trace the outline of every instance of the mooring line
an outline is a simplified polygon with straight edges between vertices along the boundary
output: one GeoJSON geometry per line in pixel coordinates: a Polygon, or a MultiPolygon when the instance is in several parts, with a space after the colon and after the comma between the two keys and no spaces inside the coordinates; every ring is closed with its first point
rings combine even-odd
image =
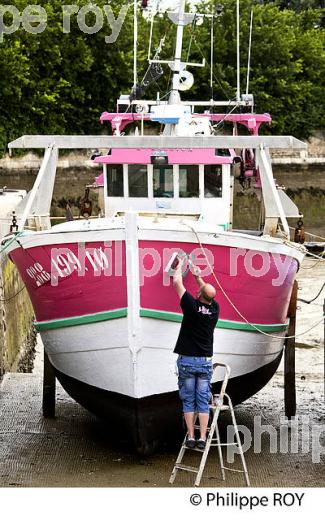
{"type": "Polygon", "coordinates": [[[182,223],[190,229],[191,229],[195,236],[202,252],[207,262],[208,267],[210,268],[211,272],[221,291],[230,304],[237,313],[244,321],[258,332],[266,336],[278,339],[284,339],[284,340],[298,337],[306,334],[315,328],[324,321],[324,317],[316,323],[311,327],[303,332],[290,336],[276,336],[263,331],[247,320],[247,318],[243,315],[232,301],[223,288],[216,275],[208,259],[200,239],[196,230],[192,226],[188,224],[183,221],[182,223]]]}

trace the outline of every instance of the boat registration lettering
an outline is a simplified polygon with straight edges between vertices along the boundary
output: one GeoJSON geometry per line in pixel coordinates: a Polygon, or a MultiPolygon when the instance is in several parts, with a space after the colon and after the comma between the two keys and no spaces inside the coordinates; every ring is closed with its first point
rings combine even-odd
{"type": "Polygon", "coordinates": [[[39,287],[47,283],[51,280],[51,276],[43,267],[40,263],[37,262],[33,264],[33,265],[26,269],[26,272],[29,277],[35,282],[37,287],[39,287]]]}
{"type": "Polygon", "coordinates": [[[112,253],[110,248],[87,248],[79,247],[78,255],[68,249],[52,249],[51,260],[51,265],[52,281],[57,282],[58,277],[61,278],[65,278],[76,272],[80,276],[84,276],[88,271],[93,271],[95,276],[100,276],[103,271],[107,277],[112,275],[112,253]]]}

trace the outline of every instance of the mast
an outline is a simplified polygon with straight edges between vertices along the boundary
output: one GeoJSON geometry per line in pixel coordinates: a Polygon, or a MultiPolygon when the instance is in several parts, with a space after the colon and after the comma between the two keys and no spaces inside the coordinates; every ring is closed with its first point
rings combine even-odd
{"type": "MultiPolygon", "coordinates": [[[[180,95],[180,91],[185,90],[181,81],[182,74],[186,80],[185,70],[189,67],[205,67],[205,59],[203,58],[202,63],[182,62],[182,55],[184,28],[187,25],[191,24],[196,17],[204,17],[212,19],[212,25],[214,16],[220,16],[222,11],[222,6],[218,6],[216,13],[209,14],[189,13],[185,13],[185,0],[179,0],[178,10],[171,12],[167,11],[169,18],[177,27],[175,53],[173,59],[161,60],[156,57],[148,60],[150,64],[166,64],[170,67],[172,74],[171,90],[169,95],[168,104],[173,105],[182,103],[180,95]]],[[[197,102],[196,105],[207,106],[253,106],[252,100],[248,98],[244,100],[241,99],[240,70],[240,39],[239,0],[237,0],[237,80],[236,99],[228,101],[215,101],[211,98],[209,102],[197,102]]],[[[213,71],[214,51],[213,46],[214,32],[212,27],[211,33],[211,60],[212,64],[211,69],[210,84],[213,88],[213,71]]]]}
{"type": "Polygon", "coordinates": [[[240,102],[241,98],[240,87],[240,5],[239,0],[237,0],[237,91],[236,98],[237,102],[240,102]]]}
{"type": "Polygon", "coordinates": [[[176,44],[175,54],[173,68],[172,88],[169,99],[169,104],[174,104],[180,102],[179,86],[180,73],[182,69],[182,64],[181,59],[183,42],[184,22],[185,4],[185,0],[180,0],[179,7],[177,27],[176,44]]]}

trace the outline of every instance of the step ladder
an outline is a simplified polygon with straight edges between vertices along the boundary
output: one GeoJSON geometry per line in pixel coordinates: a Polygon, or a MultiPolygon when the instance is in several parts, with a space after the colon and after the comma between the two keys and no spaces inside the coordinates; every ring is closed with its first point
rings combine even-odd
{"type": "MultiPolygon", "coordinates": [[[[226,393],[226,389],[231,370],[229,366],[221,363],[213,363],[213,374],[218,367],[224,370],[224,376],[221,387],[220,394],[211,395],[211,400],[209,408],[212,415],[212,420],[208,432],[206,446],[204,450],[197,448],[188,448],[186,445],[187,434],[185,437],[173,469],[169,482],[170,484],[174,483],[178,470],[192,472],[197,474],[194,485],[199,487],[209,452],[210,448],[214,446],[218,448],[218,453],[222,477],[225,481],[225,471],[239,472],[244,474],[246,485],[250,487],[250,481],[241,442],[231,399],[226,393]],[[228,411],[230,412],[235,435],[235,442],[229,443],[221,443],[218,425],[218,419],[222,411],[228,411]],[[222,446],[236,446],[241,460],[242,470],[235,469],[225,466],[222,451],[222,446]],[[201,461],[198,467],[189,466],[182,464],[183,457],[187,450],[196,451],[202,454],[201,461]]],[[[195,429],[199,431],[199,425],[195,424],[195,429]]],[[[198,415],[195,419],[197,423],[198,415]]]]}

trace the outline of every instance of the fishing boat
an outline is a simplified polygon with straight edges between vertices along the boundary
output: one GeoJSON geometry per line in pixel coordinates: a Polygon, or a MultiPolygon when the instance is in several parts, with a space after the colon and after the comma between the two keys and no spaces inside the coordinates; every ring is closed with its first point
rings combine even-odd
{"type": "MultiPolygon", "coordinates": [[[[240,85],[234,101],[181,101],[181,93],[192,85],[194,79],[187,69],[195,64],[182,62],[183,30],[198,14],[185,13],[185,1],[181,0],[177,11],[168,15],[177,28],[175,57],[167,62],[172,71],[172,83],[168,100],[138,100],[141,88],[134,77],[133,94],[119,98],[115,113],[104,112],[100,120],[111,125],[113,136],[24,136],[11,143],[9,148],[45,148],[44,160],[34,186],[18,212],[19,231],[6,237],[7,251],[18,269],[29,293],[35,311],[36,321],[48,358],[60,383],[77,402],[98,416],[107,419],[113,430],[127,435],[141,453],[152,451],[159,441],[181,430],[181,411],[177,387],[176,356],[173,352],[182,319],[178,298],[173,287],[170,266],[175,253],[184,255],[184,283],[191,293],[196,293],[195,279],[189,271],[190,260],[201,268],[204,279],[216,287],[221,316],[215,330],[213,360],[227,364],[232,368],[228,391],[235,403],[240,403],[256,393],[272,378],[281,360],[288,323],[288,309],[295,277],[305,253],[304,247],[291,242],[287,218],[299,216],[299,211],[273,177],[269,148],[303,148],[304,144],[289,136],[264,136],[259,134],[260,126],[272,123],[269,114],[254,114],[253,96],[240,94],[240,85]],[[93,160],[102,169],[93,186],[100,196],[101,216],[91,219],[89,210],[85,218],[50,226],[49,214],[56,169],[58,149],[97,148],[105,153],[96,153],[93,160]],[[261,216],[255,230],[233,229],[234,184],[237,176],[243,184],[250,182],[261,202],[261,216]],[[229,136],[219,132],[219,123],[225,121],[233,124],[233,133],[229,136]],[[133,135],[126,133],[127,126],[136,123],[140,126],[133,135]],[[38,230],[25,229],[33,222],[38,230]],[[152,135],[153,122],[157,127],[157,135],[152,135]],[[217,114],[216,107],[226,111],[217,114]],[[245,135],[238,135],[241,127],[245,135]]],[[[156,54],[149,64],[149,75],[156,77],[164,63],[156,54]]],[[[215,372],[212,388],[217,389],[221,374],[215,372]]]]}

